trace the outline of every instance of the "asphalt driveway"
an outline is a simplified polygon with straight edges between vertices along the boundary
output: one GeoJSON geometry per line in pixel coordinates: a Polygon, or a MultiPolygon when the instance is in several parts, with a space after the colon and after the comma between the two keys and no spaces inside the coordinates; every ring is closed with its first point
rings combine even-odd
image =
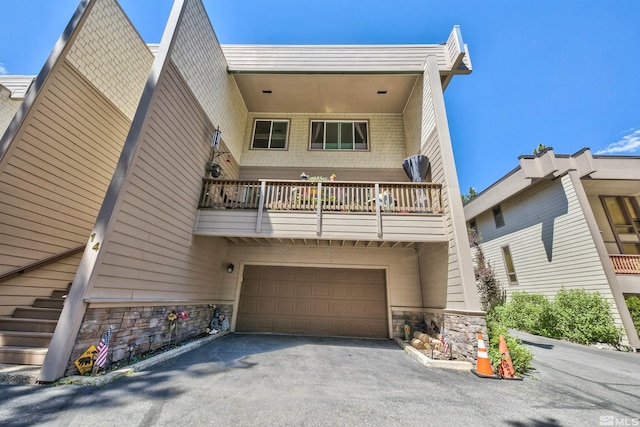
{"type": "MultiPolygon", "coordinates": [[[[626,354],[618,363],[625,370],[611,374],[605,381],[589,379],[593,368],[584,366],[586,358],[574,361],[572,353],[562,357],[567,367],[549,363],[547,354],[558,350],[558,344],[552,340],[533,342],[532,350],[540,353],[535,372],[523,381],[480,379],[469,373],[425,367],[412,360],[394,341],[261,335],[231,334],[135,374],[100,387],[69,385],[54,387],[1,385],[0,390],[0,424],[22,426],[42,425],[53,426],[120,426],[221,425],[248,426],[397,426],[454,425],[478,426],[607,425],[609,418],[633,421],[634,417],[640,417],[640,355],[626,354]],[[575,364],[577,373],[565,373],[569,364],[575,364]]],[[[614,352],[595,350],[605,360],[614,352]]]]}

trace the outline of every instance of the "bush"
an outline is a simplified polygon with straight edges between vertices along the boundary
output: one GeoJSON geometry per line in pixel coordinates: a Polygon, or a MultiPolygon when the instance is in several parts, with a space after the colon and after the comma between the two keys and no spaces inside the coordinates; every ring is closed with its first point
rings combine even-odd
{"type": "Polygon", "coordinates": [[[501,323],[499,319],[499,315],[497,312],[504,306],[496,306],[493,310],[489,311],[486,316],[489,341],[488,356],[496,373],[500,364],[502,355],[499,349],[499,339],[500,335],[504,336],[512,363],[517,376],[520,376],[528,371],[532,367],[531,363],[534,357],[527,345],[523,344],[521,340],[508,334],[507,326],[501,323]]]}
{"type": "Polygon", "coordinates": [[[562,288],[556,295],[554,301],[550,301],[542,294],[529,294],[525,292],[515,292],[510,301],[496,310],[496,314],[505,326],[542,336],[571,341],[583,344],[602,343],[618,345],[622,335],[621,329],[616,327],[610,309],[609,302],[597,293],[591,293],[581,289],[566,290],[562,288]]]}
{"type": "Polygon", "coordinates": [[[560,338],[583,344],[602,343],[608,343],[614,345],[618,345],[622,335],[621,330],[615,326],[609,302],[597,293],[591,293],[581,289],[566,290],[562,288],[556,295],[553,305],[553,313],[556,323],[556,330],[560,338]]]}
{"type": "Polygon", "coordinates": [[[626,303],[629,310],[636,330],[639,335],[640,333],[640,299],[636,296],[632,296],[626,299],[626,303]]]}
{"type": "Polygon", "coordinates": [[[510,302],[499,308],[498,313],[503,323],[508,327],[538,335],[554,337],[555,323],[552,314],[551,302],[543,294],[531,294],[524,292],[513,292],[510,302]]]}

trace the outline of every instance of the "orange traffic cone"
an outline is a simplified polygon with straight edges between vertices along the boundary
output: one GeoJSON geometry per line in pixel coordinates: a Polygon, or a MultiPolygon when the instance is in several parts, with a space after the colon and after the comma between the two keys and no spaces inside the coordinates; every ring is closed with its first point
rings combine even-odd
{"type": "Polygon", "coordinates": [[[501,378],[505,379],[518,380],[522,380],[522,378],[516,377],[514,368],[508,350],[504,336],[500,334],[499,341],[499,350],[502,355],[500,364],[498,368],[498,374],[501,378]]]}
{"type": "Polygon", "coordinates": [[[494,378],[499,379],[499,377],[494,374],[493,369],[490,362],[488,358],[487,350],[484,344],[483,338],[481,333],[477,333],[478,345],[477,358],[476,369],[472,369],[471,372],[480,377],[485,378],[494,378]]]}

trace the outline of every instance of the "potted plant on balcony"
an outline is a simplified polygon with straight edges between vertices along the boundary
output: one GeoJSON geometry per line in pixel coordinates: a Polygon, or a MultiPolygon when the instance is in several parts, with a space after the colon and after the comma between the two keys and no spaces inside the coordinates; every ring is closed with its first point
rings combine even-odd
{"type": "Polygon", "coordinates": [[[213,161],[208,161],[206,165],[206,172],[211,174],[212,178],[217,178],[221,176],[222,172],[222,170],[221,166],[217,163],[213,161]]]}

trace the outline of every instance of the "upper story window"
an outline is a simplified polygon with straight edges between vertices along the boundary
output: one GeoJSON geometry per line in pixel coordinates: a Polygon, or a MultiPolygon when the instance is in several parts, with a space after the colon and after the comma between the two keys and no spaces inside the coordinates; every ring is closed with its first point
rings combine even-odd
{"type": "Polygon", "coordinates": [[[287,145],[289,125],[289,120],[255,120],[251,149],[286,149],[287,145]]]}
{"type": "Polygon", "coordinates": [[[369,150],[368,125],[366,121],[311,121],[310,149],[315,150],[369,150]]]}
{"type": "Polygon", "coordinates": [[[500,206],[497,206],[492,209],[494,220],[494,221],[496,228],[499,228],[505,225],[505,223],[502,211],[500,206]]]}
{"type": "Polygon", "coordinates": [[[640,254],[640,205],[637,198],[630,196],[601,196],[606,215],[612,230],[616,243],[621,254],[640,254]]]}
{"type": "Polygon", "coordinates": [[[517,277],[513,260],[509,247],[510,246],[503,246],[501,249],[505,266],[506,273],[508,278],[509,284],[517,284],[517,277]]]}

